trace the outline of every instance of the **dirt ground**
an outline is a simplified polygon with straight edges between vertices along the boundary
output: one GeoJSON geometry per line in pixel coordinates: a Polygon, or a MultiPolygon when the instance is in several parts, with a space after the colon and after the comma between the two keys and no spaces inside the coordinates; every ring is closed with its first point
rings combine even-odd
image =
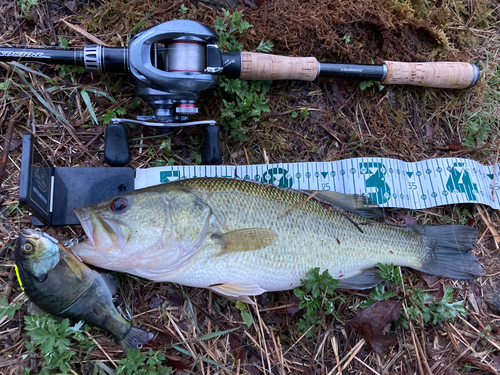
{"type": "MultiPolygon", "coordinates": [[[[221,148],[224,164],[230,165],[341,160],[356,157],[386,157],[411,162],[432,158],[459,157],[473,159],[485,165],[497,164],[500,151],[499,121],[500,79],[498,68],[500,7],[496,0],[315,0],[243,0],[237,8],[254,27],[237,36],[247,51],[254,50],[263,38],[274,43],[273,53],[291,56],[313,56],[323,62],[379,64],[383,61],[460,61],[477,63],[481,70],[481,79],[473,88],[462,90],[439,89],[393,85],[379,90],[377,85],[362,90],[357,80],[320,78],[312,82],[288,81],[274,82],[267,96],[270,109],[258,122],[247,122],[246,141],[234,140],[228,128],[221,128],[221,148]],[[291,113],[306,109],[307,115],[292,117],[291,113]]],[[[427,277],[409,270],[405,288],[421,288],[432,293],[446,285],[453,287],[455,301],[465,301],[468,316],[444,324],[415,323],[405,330],[386,326],[384,335],[396,334],[396,341],[381,354],[376,354],[350,322],[359,312],[368,292],[341,291],[345,302],[339,302],[335,312],[341,319],[326,317],[312,338],[303,337],[296,324],[301,316],[292,292],[269,293],[257,298],[257,306],[248,308],[255,322],[249,329],[235,303],[204,290],[116,275],[120,282],[122,306],[127,306],[136,324],[156,334],[149,346],[166,354],[164,365],[172,367],[175,374],[269,373],[326,374],[486,374],[500,371],[500,307],[492,309],[490,294],[497,292],[500,273],[498,243],[499,212],[489,207],[469,204],[406,212],[423,225],[447,215],[453,223],[463,223],[465,209],[471,214],[464,222],[479,229],[478,245],[474,251],[484,268],[485,276],[470,282],[443,279],[430,288],[427,277]],[[235,328],[232,333],[197,341],[203,335],[235,328]]],[[[101,117],[111,110],[126,108],[128,117],[151,112],[147,105],[138,101],[130,78],[109,74],[96,75],[86,72],[66,74],[63,67],[31,63],[24,64],[32,70],[15,70],[11,64],[1,62],[0,67],[0,131],[3,154],[8,125],[13,123],[13,134],[0,193],[1,266],[0,270],[1,294],[11,301],[24,298],[13,271],[11,230],[32,227],[28,213],[18,202],[22,134],[33,134],[52,164],[59,167],[104,166],[104,125],[101,117]],[[87,88],[92,105],[99,122],[95,125],[81,92],[87,88]]],[[[91,36],[111,46],[126,46],[131,32],[182,16],[212,26],[223,13],[212,3],[193,0],[42,0],[25,12],[20,5],[28,1],[0,0],[0,44],[59,46],[63,37],[71,48],[92,44],[91,36]]],[[[129,128],[133,167],[147,168],[172,159],[175,165],[193,165],[200,151],[201,127],[182,128],[160,138],[154,128],[129,128]],[[171,152],[165,153],[161,140],[171,138],[171,152]]],[[[24,347],[29,337],[24,329],[24,317],[29,311],[25,305],[10,319],[0,319],[0,374],[38,373],[43,359],[39,351],[33,354],[24,347]]],[[[103,374],[111,373],[95,364],[100,362],[113,369],[125,353],[104,331],[90,330],[96,344],[89,352],[71,346],[77,353],[71,362],[72,374],[103,374]]],[[[208,91],[201,100],[200,113],[193,120],[221,118],[222,98],[208,91]]],[[[57,239],[84,235],[80,226],[43,228],[57,239]]]]}

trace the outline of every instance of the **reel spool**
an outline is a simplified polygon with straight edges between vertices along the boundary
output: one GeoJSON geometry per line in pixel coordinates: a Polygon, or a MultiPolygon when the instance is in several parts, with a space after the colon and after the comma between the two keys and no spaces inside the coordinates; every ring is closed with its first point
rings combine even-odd
{"type": "Polygon", "coordinates": [[[174,72],[178,71],[183,72],[195,72],[200,73],[204,71],[205,65],[205,52],[206,46],[201,42],[193,41],[175,40],[168,45],[168,72],[174,72]]]}
{"type": "Polygon", "coordinates": [[[214,87],[218,82],[218,73],[223,71],[222,56],[217,46],[218,36],[212,29],[207,26],[194,21],[180,20],[175,20],[158,25],[142,32],[132,39],[129,48],[129,69],[136,80],[136,93],[152,106],[155,111],[153,117],[147,119],[163,123],[187,121],[189,115],[198,113],[197,104],[203,91],[214,87]]]}

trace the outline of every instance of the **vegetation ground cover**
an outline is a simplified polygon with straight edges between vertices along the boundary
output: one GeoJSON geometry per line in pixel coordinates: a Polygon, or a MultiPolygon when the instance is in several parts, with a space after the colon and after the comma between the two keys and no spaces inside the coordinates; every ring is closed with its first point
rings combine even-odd
{"type": "MultiPolygon", "coordinates": [[[[71,323],[30,317],[31,309],[14,277],[10,230],[29,226],[30,218],[18,203],[21,134],[33,133],[54,166],[103,166],[104,126],[112,116],[130,117],[151,112],[135,95],[130,79],[106,73],[99,76],[66,66],[26,64],[27,69],[0,62],[0,108],[1,134],[4,138],[11,119],[15,124],[7,171],[0,190],[1,287],[3,314],[0,325],[0,373],[9,374],[68,372],[74,374],[132,374],[173,373],[298,373],[461,374],[492,373],[500,370],[500,316],[490,296],[498,290],[498,247],[492,230],[498,230],[500,216],[496,210],[475,205],[457,205],[403,213],[391,219],[396,224],[413,219],[422,224],[457,223],[479,227],[478,245],[475,251],[485,270],[485,276],[473,282],[442,280],[381,264],[387,281],[373,291],[335,291],[328,275],[311,272],[302,292],[269,293],[256,298],[256,306],[245,306],[203,290],[152,282],[120,274],[120,309],[155,335],[149,348],[127,354],[104,332],[71,323]],[[377,319],[381,324],[367,326],[365,321],[377,319]]],[[[77,47],[93,43],[88,34],[111,46],[126,46],[132,36],[149,26],[177,18],[192,19],[217,28],[228,49],[272,49],[273,53],[294,56],[316,56],[320,61],[375,64],[385,61],[474,61],[482,70],[481,80],[472,90],[449,90],[396,86],[380,87],[377,83],[323,78],[310,82],[245,83],[225,81],[219,89],[204,94],[197,119],[217,119],[222,123],[221,140],[224,165],[288,162],[329,161],[365,156],[386,157],[409,161],[440,157],[466,157],[490,166],[498,161],[500,81],[499,67],[498,5],[495,1],[359,0],[283,0],[243,1],[227,14],[211,3],[193,0],[160,1],[148,0],[0,0],[0,40],[1,44],[77,47]],[[241,28],[230,33],[231,24],[241,28]]],[[[183,128],[161,137],[152,128],[130,127],[132,166],[144,168],[159,165],[188,165],[200,163],[201,129],[183,128]]],[[[84,234],[78,226],[48,228],[49,233],[58,239],[84,234]]]]}

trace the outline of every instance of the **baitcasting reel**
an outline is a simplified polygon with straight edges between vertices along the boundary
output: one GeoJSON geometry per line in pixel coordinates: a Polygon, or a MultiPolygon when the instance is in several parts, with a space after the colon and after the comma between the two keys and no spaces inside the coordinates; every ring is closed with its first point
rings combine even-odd
{"type": "Polygon", "coordinates": [[[222,163],[218,139],[219,130],[215,120],[188,122],[189,116],[198,113],[197,105],[202,91],[212,88],[218,83],[218,73],[223,72],[222,55],[217,46],[218,36],[212,29],[202,24],[192,21],[177,20],[160,24],[136,35],[131,41],[128,49],[103,47],[99,45],[85,47],[83,53],[84,66],[87,70],[97,72],[129,72],[135,80],[135,92],[154,109],[154,116],[139,116],[136,120],[112,119],[106,130],[105,159],[110,166],[124,166],[130,161],[130,153],[124,123],[133,123],[159,127],[162,131],[174,127],[205,124],[205,141],[202,154],[203,164],[218,164],[222,163]]]}

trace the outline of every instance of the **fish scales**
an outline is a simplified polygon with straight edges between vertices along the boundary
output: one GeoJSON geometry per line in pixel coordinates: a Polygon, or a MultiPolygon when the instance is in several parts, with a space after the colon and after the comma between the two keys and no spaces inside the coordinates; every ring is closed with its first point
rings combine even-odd
{"type": "MultiPolygon", "coordinates": [[[[226,225],[227,232],[250,227],[271,228],[279,234],[278,239],[274,244],[263,249],[217,256],[220,251],[218,246],[207,247],[205,251],[199,253],[199,264],[211,265],[210,272],[216,272],[221,280],[227,277],[228,269],[239,270],[238,275],[231,276],[234,281],[244,282],[256,277],[262,280],[261,287],[267,290],[280,290],[300,285],[300,280],[309,269],[319,266],[323,269],[328,269],[333,278],[349,277],[363,269],[373,266],[373,258],[382,263],[397,263],[410,266],[420,264],[424,253],[424,245],[421,236],[404,228],[391,227],[377,223],[370,225],[361,225],[363,233],[340,212],[324,208],[317,201],[309,200],[282,217],[290,208],[304,201],[307,197],[302,193],[281,189],[260,184],[251,184],[238,180],[222,180],[200,179],[195,182],[188,181],[189,186],[195,189],[199,197],[211,206],[215,216],[219,217],[226,225]]],[[[201,281],[208,269],[197,267],[196,259],[193,259],[193,265],[185,270],[193,280],[197,278],[201,281]]],[[[356,215],[350,215],[351,219],[360,225],[368,221],[356,215]]]]}
{"type": "Polygon", "coordinates": [[[90,239],[75,246],[74,251],[85,261],[103,268],[126,272],[157,281],[169,281],[191,286],[208,288],[227,296],[238,297],[294,288],[311,268],[319,267],[339,279],[341,287],[361,289],[373,286],[382,279],[373,269],[378,262],[406,266],[436,274],[459,278],[474,278],[482,272],[477,260],[469,251],[475,246],[476,228],[460,226],[414,226],[403,228],[370,221],[353,213],[339,212],[313,199],[303,202],[308,196],[302,192],[241,180],[217,178],[194,178],[155,186],[122,195],[75,211],[90,239]]]}

